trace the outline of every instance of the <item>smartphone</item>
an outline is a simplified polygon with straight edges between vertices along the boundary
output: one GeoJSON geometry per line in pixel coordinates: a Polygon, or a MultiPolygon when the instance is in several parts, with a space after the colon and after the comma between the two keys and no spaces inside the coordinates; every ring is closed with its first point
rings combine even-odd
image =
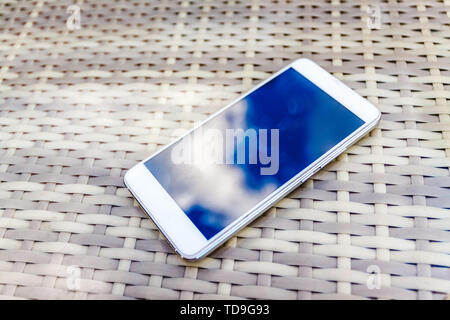
{"type": "Polygon", "coordinates": [[[200,259],[209,253],[344,151],[352,144],[371,130],[377,123],[381,114],[375,106],[309,59],[299,59],[287,66],[174,141],[127,171],[124,178],[125,184],[146,213],[181,257],[190,260],[200,259]]]}

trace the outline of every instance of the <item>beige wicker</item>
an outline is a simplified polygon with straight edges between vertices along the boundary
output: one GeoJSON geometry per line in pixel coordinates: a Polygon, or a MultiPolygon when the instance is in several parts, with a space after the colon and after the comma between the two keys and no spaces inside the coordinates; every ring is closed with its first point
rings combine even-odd
{"type": "Polygon", "coordinates": [[[41,299],[62,298],[96,299],[101,298],[191,299],[222,298],[313,299],[339,298],[442,299],[450,292],[450,106],[450,1],[391,0],[387,1],[248,0],[198,1],[115,0],[55,1],[2,0],[0,10],[0,297],[41,299]],[[149,219],[138,208],[121,180],[127,169],[174,138],[179,129],[192,126],[291,61],[301,57],[311,58],[378,106],[384,115],[377,129],[227,243],[225,247],[198,263],[187,263],[174,254],[149,219]],[[81,7],[81,29],[66,21],[75,13],[66,11],[71,4],[81,7]]]}

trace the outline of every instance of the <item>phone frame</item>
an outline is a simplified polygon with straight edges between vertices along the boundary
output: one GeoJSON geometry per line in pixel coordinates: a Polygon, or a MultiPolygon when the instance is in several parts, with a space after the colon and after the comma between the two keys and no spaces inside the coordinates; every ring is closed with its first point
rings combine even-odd
{"type": "Polygon", "coordinates": [[[124,177],[124,182],[127,187],[145,212],[153,221],[174,249],[182,258],[190,260],[197,260],[203,257],[223,243],[233,235],[269,208],[277,201],[294,189],[344,151],[368,132],[376,125],[381,116],[380,111],[368,101],[312,61],[304,58],[295,61],[279,71],[218,111],[196,126],[161,149],[128,170],[124,177]],[[291,67],[297,71],[365,122],[363,125],[320,157],[315,161],[273,192],[254,207],[243,214],[208,241],[199,230],[145,166],[145,162],[189,134],[197,128],[226,110],[231,106],[291,67]]]}

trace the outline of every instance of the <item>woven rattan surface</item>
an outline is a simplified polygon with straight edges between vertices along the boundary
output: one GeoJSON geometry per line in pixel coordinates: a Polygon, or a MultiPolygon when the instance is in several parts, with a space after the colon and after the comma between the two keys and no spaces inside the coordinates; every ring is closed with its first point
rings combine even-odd
{"type": "Polygon", "coordinates": [[[450,290],[450,122],[448,101],[450,82],[450,1],[242,1],[141,1],[137,0],[55,1],[2,0],[0,9],[0,298],[102,298],[191,299],[220,298],[319,299],[334,298],[443,299],[450,290]],[[188,263],[175,255],[150,220],[140,211],[121,180],[127,169],[176,137],[180,128],[188,129],[291,61],[308,56],[378,106],[383,115],[378,128],[228,242],[224,247],[200,262],[188,263]],[[81,29],[73,29],[74,24],[66,10],[71,4],[81,8],[81,29]]]}

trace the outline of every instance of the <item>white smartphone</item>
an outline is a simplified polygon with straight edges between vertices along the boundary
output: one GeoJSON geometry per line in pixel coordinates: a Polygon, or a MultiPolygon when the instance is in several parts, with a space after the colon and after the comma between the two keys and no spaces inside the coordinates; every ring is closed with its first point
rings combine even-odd
{"type": "Polygon", "coordinates": [[[281,70],[192,129],[148,158],[137,164],[125,174],[124,182],[138,202],[180,256],[190,260],[200,259],[217,247],[341,153],[375,126],[381,115],[377,108],[309,59],[299,59],[281,70]]]}

